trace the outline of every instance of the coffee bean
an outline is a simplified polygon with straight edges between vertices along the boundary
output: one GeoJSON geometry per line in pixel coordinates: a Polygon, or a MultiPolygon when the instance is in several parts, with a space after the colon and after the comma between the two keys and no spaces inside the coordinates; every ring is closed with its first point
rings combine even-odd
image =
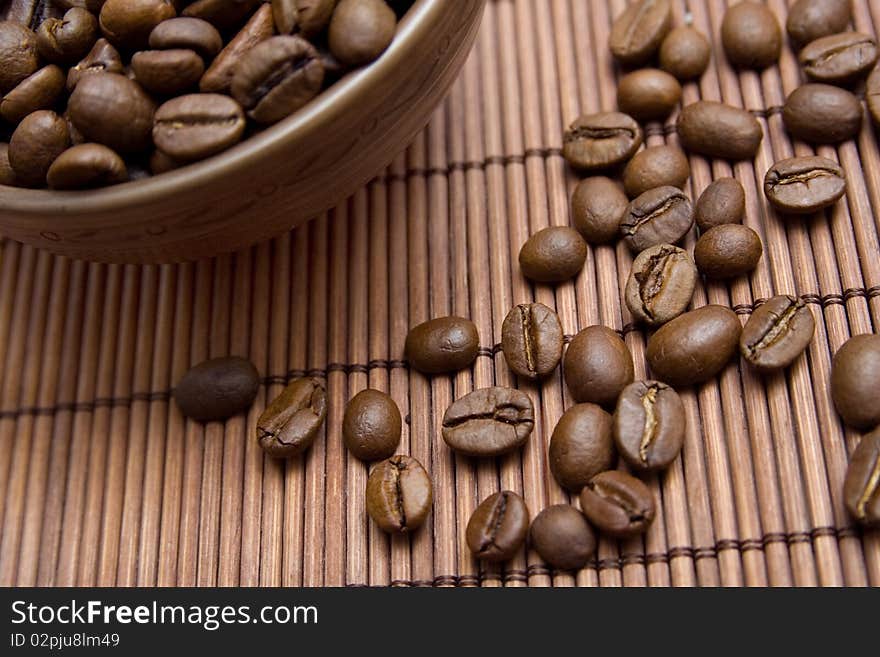
{"type": "Polygon", "coordinates": [[[405,341],[405,355],[414,369],[429,374],[434,374],[458,371],[470,366],[476,358],[479,348],[479,336],[475,324],[469,320],[459,317],[451,316],[432,319],[410,329],[405,341]]]}
{"type": "Polygon", "coordinates": [[[584,567],[597,550],[597,539],[594,531],[583,514],[570,505],[553,505],[540,512],[533,522],[530,531],[530,543],[544,561],[552,567],[563,570],[578,570],[584,567]]]}
{"type": "Polygon", "coordinates": [[[666,243],[675,244],[685,236],[693,224],[693,207],[691,202],[680,189],[670,186],[665,186],[646,191],[631,202],[621,224],[621,233],[625,242],[633,252],[640,252],[652,246],[666,243]]]}
{"type": "Polygon", "coordinates": [[[400,412],[397,405],[390,396],[378,390],[366,389],[354,396],[345,407],[342,430],[343,439],[347,448],[356,458],[366,461],[386,459],[394,454],[400,442],[402,425],[400,412]]]}
{"type": "Polygon", "coordinates": [[[520,269],[525,277],[538,282],[547,283],[556,283],[565,281],[574,277],[582,270],[587,254],[587,246],[577,231],[569,227],[557,227],[546,228],[532,235],[521,248],[519,255],[520,269]]]}
{"type": "Polygon", "coordinates": [[[0,143],[0,185],[13,186],[18,186],[15,173],[10,164],[8,155],[9,147],[8,143],[0,143]]]}
{"type": "Polygon", "coordinates": [[[215,57],[221,50],[224,45],[220,34],[212,24],[202,19],[183,16],[164,21],[155,27],[150,34],[149,41],[149,47],[158,50],[170,50],[183,49],[196,51],[203,59],[209,60],[215,57]]]}
{"type": "Polygon", "coordinates": [[[628,200],[618,184],[609,178],[600,176],[583,179],[576,187],[572,197],[572,223],[589,244],[603,244],[618,238],[620,222],[628,206],[628,200]]]}
{"type": "Polygon", "coordinates": [[[786,295],[780,295],[771,298],[755,310],[744,327],[740,339],[740,352],[744,359],[760,371],[772,371],[786,368],[807,348],[814,334],[814,319],[811,311],[801,299],[786,295]]]}
{"type": "Polygon", "coordinates": [[[596,474],[611,467],[614,461],[614,450],[612,432],[612,416],[596,404],[585,403],[572,406],[563,414],[553,431],[549,447],[549,464],[551,472],[559,485],[568,490],[576,493],[596,474]]]}
{"type": "Polygon", "coordinates": [[[634,318],[650,326],[659,326],[682,314],[691,303],[697,279],[697,269],[690,255],[684,250],[669,244],[661,244],[642,251],[634,260],[625,290],[625,302],[634,318]]]}
{"type": "Polygon", "coordinates": [[[563,155],[570,165],[576,169],[586,171],[593,171],[612,168],[629,160],[643,143],[643,133],[641,128],[631,116],[617,112],[607,112],[582,116],[573,123],[566,132],[563,139],[563,155]]]}
{"type": "Polygon", "coordinates": [[[750,228],[740,224],[724,224],[710,229],[699,238],[694,249],[694,260],[699,271],[709,278],[716,279],[734,278],[749,273],[755,269],[763,253],[763,246],[759,236],[750,228]]]}
{"type": "Polygon", "coordinates": [[[672,14],[669,0],[634,0],[613,22],[609,40],[610,49],[615,58],[622,63],[632,66],[643,64],[654,56],[663,40],[672,27],[672,14]]]}
{"type": "Polygon", "coordinates": [[[8,21],[0,21],[0,94],[5,94],[38,69],[39,61],[36,36],[32,31],[16,23],[8,21]]]}
{"type": "Polygon", "coordinates": [[[683,146],[689,151],[716,158],[732,160],[742,160],[754,158],[763,138],[763,130],[757,120],[745,110],[713,101],[700,101],[684,107],[678,118],[678,132],[683,146]]]}
{"type": "Polygon", "coordinates": [[[131,61],[131,65],[136,80],[144,89],[153,94],[161,96],[169,96],[182,93],[194,87],[200,79],[204,71],[204,64],[201,58],[195,51],[179,49],[159,50],[142,51],[134,54],[131,61]]]}
{"type": "Polygon", "coordinates": [[[328,44],[333,55],[344,65],[353,67],[365,65],[377,59],[391,43],[397,27],[397,16],[384,0],[339,0],[333,13],[328,32],[328,44]]]}
{"type": "Polygon", "coordinates": [[[613,417],[613,434],[617,450],[630,466],[641,471],[656,471],[667,467],[676,459],[683,445],[686,421],[683,403],[675,390],[663,383],[655,381],[640,381],[630,385],[622,392],[613,417]]]}
{"type": "Polygon", "coordinates": [[[666,119],[681,99],[682,91],[681,85],[675,77],[664,71],[657,69],[641,69],[623,76],[618,83],[617,102],[619,110],[631,116],[637,120],[645,122],[666,119]]]}
{"type": "Polygon", "coordinates": [[[124,73],[124,67],[118,51],[106,39],[100,38],[82,61],[68,71],[67,82],[67,89],[72,92],[84,75],[95,73],[124,73]]]}
{"type": "Polygon", "coordinates": [[[259,373],[253,364],[245,358],[237,357],[222,357],[208,360],[198,364],[186,372],[177,384],[173,392],[174,398],[183,414],[187,417],[200,422],[221,421],[238,414],[250,407],[254,400],[259,388],[259,373]]]}
{"type": "Polygon", "coordinates": [[[27,115],[38,110],[51,108],[64,90],[65,76],[62,70],[57,66],[53,64],[40,69],[20,83],[0,100],[0,115],[11,123],[18,123],[27,115]]]}
{"type": "Polygon", "coordinates": [[[851,19],[851,0],[798,0],[789,9],[786,29],[791,39],[796,46],[801,46],[821,37],[845,31],[851,19]]]}
{"type": "Polygon", "coordinates": [[[274,28],[271,6],[263,3],[241,30],[222,50],[207,69],[200,82],[200,88],[201,92],[220,93],[230,93],[231,84],[238,64],[248,52],[258,44],[273,36],[274,28]]]}
{"type": "Polygon", "coordinates": [[[786,214],[807,214],[817,212],[836,203],[846,193],[846,178],[843,170],[837,163],[824,157],[812,156],[791,158],[775,163],[767,173],[764,182],[765,195],[772,205],[780,212],[786,214]]]}
{"type": "Polygon", "coordinates": [[[131,49],[140,49],[147,45],[150,32],[160,23],[175,16],[176,12],[172,0],[106,0],[101,9],[99,18],[101,30],[105,37],[117,47],[131,49]]]}
{"type": "Polygon", "coordinates": [[[55,159],[71,145],[66,121],[54,112],[47,110],[41,110],[26,116],[16,128],[10,139],[8,155],[10,164],[15,173],[16,180],[19,184],[32,187],[45,185],[48,169],[55,159]]]}
{"type": "Polygon", "coordinates": [[[679,27],[672,30],[662,42],[659,55],[660,67],[681,81],[688,81],[700,77],[708,67],[711,56],[711,47],[707,38],[702,33],[691,27],[679,27]]]}
{"type": "Polygon", "coordinates": [[[880,125],[880,67],[870,75],[867,81],[865,94],[869,111],[875,123],[880,125]]]}
{"type": "Polygon", "coordinates": [[[700,384],[714,377],[721,372],[735,354],[741,333],[741,325],[736,314],[725,306],[709,305],[686,313],[663,325],[648,340],[646,356],[655,379],[676,387],[700,384]]]}
{"type": "Polygon", "coordinates": [[[856,96],[842,88],[830,85],[813,83],[803,85],[790,94],[783,109],[783,119],[788,132],[797,139],[816,144],[833,144],[855,138],[861,129],[863,112],[861,104],[856,96]]]}
{"type": "Polygon", "coordinates": [[[266,453],[275,458],[289,458],[299,455],[311,446],[316,438],[325,419],[327,411],[326,392],[323,382],[315,378],[300,378],[293,381],[269,404],[257,420],[257,438],[260,445],[266,453]]]}
{"type": "Polygon", "coordinates": [[[104,145],[87,143],[73,146],[59,155],[49,168],[47,175],[48,186],[52,189],[73,190],[107,186],[125,182],[129,177],[125,163],[120,156],[104,145]]]}
{"type": "Polygon", "coordinates": [[[240,141],[245,129],[245,120],[243,110],[234,99],[219,94],[190,94],[172,99],[161,105],[154,115],[153,140],[157,147],[174,159],[180,161],[190,161],[199,160],[227,149],[240,141]]]}
{"type": "Polygon", "coordinates": [[[508,560],[517,554],[524,542],[529,528],[529,511],[522,497],[511,491],[502,491],[487,498],[476,508],[469,521],[466,530],[466,542],[475,558],[491,562],[500,562],[508,560]]]}
{"type": "Polygon", "coordinates": [[[312,38],[323,32],[330,24],[338,3],[342,4],[341,0],[297,0],[297,23],[299,31],[305,38],[312,38]]]}
{"type": "Polygon", "coordinates": [[[876,41],[870,36],[856,32],[844,32],[823,37],[809,43],[800,53],[799,60],[807,76],[816,81],[837,84],[849,84],[867,75],[878,61],[878,49],[876,41]]]}
{"type": "Polygon", "coordinates": [[[159,150],[154,150],[150,157],[149,164],[150,172],[154,175],[156,175],[170,171],[180,167],[184,164],[172,158],[168,155],[159,150]]]}
{"type": "Polygon", "coordinates": [[[610,470],[596,475],[582,490],[580,496],[581,507],[584,514],[600,531],[614,537],[625,538],[644,533],[655,517],[655,504],[652,492],[642,481],[623,472],[610,470]]]}
{"type": "Polygon", "coordinates": [[[205,20],[221,31],[229,31],[238,27],[265,0],[196,0],[183,9],[182,16],[205,20]]]}
{"type": "Polygon", "coordinates": [[[733,66],[752,69],[762,69],[772,65],[778,61],[782,50],[782,32],[775,14],[762,2],[746,0],[728,8],[723,18],[721,30],[722,43],[728,59],[733,66]]]}
{"type": "Polygon", "coordinates": [[[866,527],[880,527],[880,426],[872,432],[862,437],[851,457],[844,482],[844,501],[849,512],[858,522],[866,527]]]}
{"type": "Polygon", "coordinates": [[[545,305],[538,303],[528,303],[516,306],[508,314],[503,322],[501,346],[508,366],[517,375],[530,380],[538,380],[553,372],[561,360],[564,340],[563,331],[558,315],[545,305]]]}
{"type": "Polygon", "coordinates": [[[706,231],[718,225],[742,223],[745,213],[745,192],[741,184],[734,178],[727,177],[718,179],[711,183],[704,191],[696,203],[694,213],[696,222],[701,231],[706,231]]]}
{"type": "Polygon", "coordinates": [[[455,401],[445,412],[442,424],[442,436],[447,445],[458,453],[474,457],[492,457],[508,453],[517,449],[525,443],[534,428],[534,409],[531,399],[524,393],[516,389],[497,387],[490,387],[477,390],[455,401]]]}
{"type": "Polygon", "coordinates": [[[590,402],[612,407],[623,388],[634,380],[634,367],[631,354],[627,346],[615,331],[603,326],[591,326],[581,331],[574,337],[565,354],[563,365],[564,378],[573,398],[578,402],[590,402]]]}
{"type": "Polygon", "coordinates": [[[298,16],[298,0],[271,0],[273,17],[277,32],[281,35],[293,34],[298,25],[297,14],[298,16]]]}
{"type": "Polygon", "coordinates": [[[280,36],[271,38],[257,45],[245,54],[236,68],[231,87],[233,96],[245,109],[250,117],[259,123],[266,124],[274,123],[289,115],[307,103],[319,93],[324,79],[324,70],[316,49],[307,41],[297,36],[280,36]]]}
{"type": "Polygon", "coordinates": [[[659,145],[646,148],[635,155],[625,167],[623,173],[623,181],[626,194],[631,198],[635,198],[646,192],[660,187],[671,186],[683,189],[690,174],[690,168],[688,159],[680,148],[664,145],[659,145]]]}
{"type": "Polygon", "coordinates": [[[69,64],[75,62],[85,56],[94,45],[98,37],[98,21],[92,13],[81,7],[73,7],[66,12],[62,18],[47,17],[40,25],[36,33],[38,52],[44,60],[58,64],[69,64]]]}
{"type": "Polygon", "coordinates": [[[432,486],[430,478],[421,464],[413,457],[398,455],[376,465],[369,476],[366,489],[366,508],[368,513],[384,532],[391,533],[407,533],[416,529],[424,523],[431,509],[432,503],[432,486]]]}
{"type": "Polygon", "coordinates": [[[831,392],[834,403],[845,424],[856,429],[872,429],[880,424],[880,335],[875,334],[857,335],[847,341],[835,354],[832,362],[831,381],[831,392]]]}
{"type": "Polygon", "coordinates": [[[151,133],[155,106],[152,100],[135,82],[120,74],[105,73],[98,75],[86,75],[81,77],[70,97],[68,108],[71,121],[88,140],[103,144],[120,153],[131,153],[147,149],[151,143],[151,133]]]}

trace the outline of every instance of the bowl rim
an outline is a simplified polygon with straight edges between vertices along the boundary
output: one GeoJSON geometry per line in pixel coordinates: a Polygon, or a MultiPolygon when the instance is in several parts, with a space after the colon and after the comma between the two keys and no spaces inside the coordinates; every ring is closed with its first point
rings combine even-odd
{"type": "Polygon", "coordinates": [[[38,214],[55,213],[62,215],[99,213],[147,205],[174,194],[196,190],[215,181],[258,166],[266,149],[276,145],[294,142],[328,119],[333,112],[344,106],[357,105],[357,98],[370,93],[376,82],[406,63],[408,51],[419,46],[420,36],[433,24],[443,10],[443,0],[414,0],[413,4],[400,21],[392,43],[380,57],[369,65],[348,73],[305,106],[288,117],[220,154],[169,172],[104,188],[72,191],[21,188],[0,185],[0,206],[5,213],[38,214]]]}

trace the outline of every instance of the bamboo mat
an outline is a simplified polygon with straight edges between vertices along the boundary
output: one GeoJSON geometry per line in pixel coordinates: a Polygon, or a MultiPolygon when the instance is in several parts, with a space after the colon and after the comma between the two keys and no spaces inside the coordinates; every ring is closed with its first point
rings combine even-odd
{"type": "MultiPolygon", "coordinates": [[[[767,134],[755,162],[730,165],[693,157],[689,190],[695,198],[714,177],[734,175],[746,186],[749,225],[763,237],[766,253],[752,278],[699,287],[693,304],[728,304],[745,320],[757,301],[777,293],[797,293],[807,300],[819,321],[809,353],[786,374],[763,379],[744,367],[730,366],[718,380],[683,395],[689,421],[683,454],[666,473],[649,481],[661,507],[647,536],[619,543],[602,540],[595,561],[577,574],[550,571],[531,550],[498,569],[473,562],[462,537],[476,503],[501,488],[522,492],[533,515],[549,504],[570,501],[548,473],[546,450],[552,428],[570,401],[558,373],[541,387],[520,383],[536,402],[536,431],[521,454],[480,464],[451,454],[439,437],[440,418],[451,401],[476,387],[516,384],[499,352],[501,322],[511,305],[535,299],[558,309],[567,335],[596,322],[621,330],[633,352],[638,376],[645,375],[645,332],[635,327],[619,299],[632,258],[625,246],[593,248],[578,280],[555,289],[526,283],[515,262],[526,236],[547,225],[568,224],[568,196],[576,181],[560,157],[562,128],[580,112],[614,108],[616,74],[605,42],[611,20],[625,0],[490,0],[475,51],[447,100],[406,153],[346,204],[283,237],[231,256],[180,266],[108,266],[69,261],[3,240],[0,261],[0,585],[365,585],[460,586],[880,585],[880,533],[861,533],[847,517],[840,497],[845,466],[859,435],[843,429],[831,405],[827,384],[832,353],[852,334],[880,331],[880,156],[876,134],[867,123],[857,142],[819,150],[849,172],[849,196],[822,220],[782,222],[766,205],[759,187],[773,161],[812,150],[787,138],[778,108],[800,81],[795,57],[786,49],[778,69],[737,75],[726,65],[717,37],[724,0],[675,0],[676,23],[690,10],[696,27],[713,35],[714,65],[700,83],[685,88],[685,103],[706,97],[745,107],[758,114],[767,134]],[[345,454],[339,430],[345,401],[366,386],[391,391],[406,419],[401,449],[422,461],[433,476],[436,503],[426,526],[410,538],[389,539],[369,522],[363,506],[367,467],[345,454]],[[226,354],[248,355],[265,375],[265,384],[248,416],[205,426],[184,420],[168,398],[171,387],[192,362],[226,354]],[[330,411],[323,436],[303,459],[282,463],[264,457],[254,436],[255,418],[289,378],[306,374],[327,377],[330,411]],[[449,313],[472,317],[481,331],[483,347],[473,369],[451,377],[424,378],[400,361],[407,327],[449,313]]],[[[876,35],[880,28],[880,1],[854,0],[856,29],[876,35]]],[[[648,127],[648,144],[677,141],[672,123],[648,127]]],[[[767,3],[784,18],[785,0],[767,3]]]]}

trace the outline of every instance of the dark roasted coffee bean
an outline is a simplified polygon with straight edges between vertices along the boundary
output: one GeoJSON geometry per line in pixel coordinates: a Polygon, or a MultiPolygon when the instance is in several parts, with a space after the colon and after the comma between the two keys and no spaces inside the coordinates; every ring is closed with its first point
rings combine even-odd
{"type": "Polygon", "coordinates": [[[639,121],[653,121],[666,119],[681,99],[682,91],[681,85],[675,77],[664,71],[657,69],[641,69],[623,76],[618,83],[617,102],[619,110],[631,116],[639,121]]]}
{"type": "Polygon", "coordinates": [[[696,222],[701,231],[706,231],[718,225],[740,223],[742,222],[745,214],[745,192],[739,181],[734,178],[727,177],[718,179],[711,183],[704,191],[695,205],[694,213],[696,222]]]}
{"type": "Polygon", "coordinates": [[[508,366],[516,375],[532,380],[537,380],[546,376],[553,372],[561,360],[564,341],[563,331],[558,315],[545,305],[538,303],[530,303],[517,305],[508,314],[503,322],[501,346],[508,366]]]}
{"type": "Polygon", "coordinates": [[[623,472],[610,470],[597,475],[585,486],[580,495],[581,508],[585,516],[602,532],[617,538],[625,538],[644,533],[655,517],[655,502],[650,489],[640,480],[623,472]]]}
{"type": "Polygon", "coordinates": [[[397,16],[384,0],[339,0],[331,19],[328,32],[328,42],[331,53],[344,65],[352,67],[365,65],[377,59],[391,43],[397,27],[397,16]]]}
{"type": "Polygon", "coordinates": [[[844,89],[835,86],[814,83],[801,86],[789,95],[783,110],[783,119],[788,132],[796,138],[815,144],[833,144],[855,138],[861,129],[863,112],[861,104],[856,96],[844,89]]]}
{"type": "Polygon", "coordinates": [[[227,149],[240,141],[245,129],[245,118],[242,109],[235,100],[221,94],[191,94],[172,99],[160,106],[154,116],[153,141],[159,149],[178,161],[192,161],[202,159],[227,149]]]}
{"type": "Polygon", "coordinates": [[[843,170],[837,163],[824,157],[812,156],[791,158],[775,163],[767,173],[764,182],[764,191],[767,198],[778,211],[785,214],[807,214],[819,211],[836,203],[846,192],[846,178],[843,170]]]}
{"type": "Polygon", "coordinates": [[[335,12],[337,4],[343,4],[338,0],[296,0],[297,14],[297,29],[302,36],[308,39],[312,39],[324,31],[330,23],[335,12]]]}
{"type": "Polygon", "coordinates": [[[872,70],[878,59],[878,48],[875,39],[867,35],[856,32],[845,32],[820,38],[808,44],[800,53],[799,60],[807,76],[815,81],[836,84],[849,84],[868,74],[872,70]]]}
{"type": "Polygon", "coordinates": [[[697,269],[690,255],[684,250],[669,244],[661,244],[642,251],[634,260],[625,290],[625,302],[634,318],[650,326],[658,326],[667,322],[685,312],[692,299],[697,279],[697,269]]]}
{"type": "Polygon", "coordinates": [[[525,277],[538,282],[547,283],[556,283],[565,281],[574,277],[582,270],[587,254],[587,246],[578,232],[572,228],[556,226],[543,229],[530,237],[520,250],[519,257],[520,269],[525,277]]]}
{"type": "Polygon", "coordinates": [[[342,430],[343,439],[347,448],[356,458],[366,461],[386,459],[394,454],[400,442],[402,423],[399,408],[390,396],[378,390],[366,389],[354,396],[345,407],[342,430]]]}
{"type": "Polygon", "coordinates": [[[594,531],[583,514],[570,505],[553,505],[540,512],[533,522],[530,531],[530,543],[544,561],[552,567],[563,570],[578,570],[584,567],[597,550],[597,539],[594,531]]]}
{"type": "Polygon", "coordinates": [[[577,492],[596,474],[611,467],[614,461],[614,450],[612,432],[612,416],[598,405],[586,403],[574,405],[563,414],[553,431],[549,447],[549,463],[551,472],[559,485],[572,492],[577,492]]]}
{"type": "Polygon", "coordinates": [[[185,164],[172,158],[168,155],[157,149],[151,153],[149,161],[149,170],[154,175],[158,175],[179,168],[185,164]]]}
{"type": "Polygon", "coordinates": [[[664,145],[660,145],[647,148],[637,153],[629,162],[623,170],[623,181],[626,194],[631,198],[635,198],[653,189],[666,186],[671,186],[683,189],[690,174],[690,167],[687,157],[680,148],[664,145]]]}
{"type": "Polygon", "coordinates": [[[851,457],[844,482],[844,500],[849,513],[861,524],[867,527],[880,527],[880,426],[872,432],[862,437],[851,457]]]}
{"type": "Polygon", "coordinates": [[[64,90],[65,76],[62,70],[57,66],[53,64],[40,69],[20,83],[0,100],[0,115],[11,123],[18,123],[27,115],[38,110],[51,108],[64,90]]]}
{"type": "Polygon", "coordinates": [[[241,25],[264,0],[196,0],[188,4],[181,12],[183,16],[202,19],[214,25],[218,30],[225,31],[233,30],[241,25]]]}
{"type": "Polygon", "coordinates": [[[617,450],[630,466],[641,471],[655,471],[669,466],[679,454],[683,445],[686,421],[683,403],[675,390],[663,383],[655,381],[640,381],[630,385],[622,392],[613,417],[613,434],[617,450]]]}
{"type": "Polygon", "coordinates": [[[476,457],[491,457],[508,453],[522,446],[528,438],[534,428],[534,409],[531,399],[524,393],[513,388],[490,387],[477,390],[455,401],[445,412],[442,424],[443,439],[452,450],[465,455],[476,457]]]}
{"type": "Polygon", "coordinates": [[[125,182],[129,177],[125,163],[120,156],[104,145],[87,143],[73,146],[59,155],[49,168],[47,176],[48,186],[53,189],[72,190],[107,186],[125,182]]]}
{"type": "Polygon", "coordinates": [[[526,538],[529,527],[529,511],[522,497],[511,491],[502,491],[487,498],[476,508],[469,521],[466,530],[466,542],[475,558],[491,562],[505,561],[513,557],[521,548],[526,538]]]}
{"type": "Polygon", "coordinates": [[[432,503],[432,486],[430,478],[421,464],[413,457],[398,455],[376,465],[369,476],[366,489],[366,508],[368,513],[384,532],[391,533],[407,533],[416,529],[424,523],[431,509],[432,503]]]}
{"type": "Polygon", "coordinates": [[[160,22],[174,17],[176,13],[173,3],[169,0],[106,0],[101,9],[99,18],[101,30],[105,37],[112,43],[118,47],[132,50],[146,47],[150,33],[160,22]]]}
{"type": "Polygon", "coordinates": [[[745,0],[728,8],[723,18],[721,30],[722,43],[728,59],[733,66],[754,69],[763,69],[777,62],[782,50],[782,32],[776,16],[764,3],[751,0],[745,0]]]}
{"type": "Polygon", "coordinates": [[[271,0],[274,23],[277,31],[281,35],[288,35],[294,33],[298,25],[298,0],[271,0]]]}
{"type": "Polygon", "coordinates": [[[221,421],[240,413],[251,406],[259,389],[259,372],[249,360],[239,357],[222,357],[205,361],[193,367],[184,374],[174,389],[173,396],[183,414],[192,419],[200,422],[221,421]]]}
{"type": "Polygon", "coordinates": [[[621,189],[619,184],[609,178],[598,176],[584,179],[576,186],[571,203],[573,225],[589,244],[604,244],[616,239],[619,235],[619,226],[628,205],[628,199],[621,189]]]}
{"type": "Polygon", "coordinates": [[[36,34],[39,53],[44,60],[59,64],[69,64],[77,61],[86,55],[95,43],[98,37],[98,21],[92,13],[81,7],[73,7],[66,12],[62,18],[47,18],[40,25],[36,34]]]}
{"type": "Polygon", "coordinates": [[[164,21],[155,27],[149,36],[149,47],[158,50],[183,49],[196,51],[204,60],[211,60],[219,53],[223,46],[221,35],[213,25],[201,19],[183,16],[164,21]]]}
{"type": "Polygon", "coordinates": [[[762,371],[773,371],[788,367],[808,346],[813,336],[815,324],[812,313],[806,304],[801,299],[786,295],[779,295],[772,298],[755,309],[742,331],[739,348],[743,358],[753,366],[762,371]]]}
{"type": "Polygon", "coordinates": [[[16,23],[8,21],[0,21],[0,94],[5,94],[38,69],[39,65],[36,36],[32,31],[16,23]]]}
{"type": "Polygon", "coordinates": [[[666,243],[675,244],[685,236],[693,224],[693,207],[691,202],[679,188],[666,186],[650,190],[640,195],[631,202],[621,224],[621,233],[625,242],[633,252],[640,252],[652,246],[666,243]]]}
{"type": "Polygon", "coordinates": [[[741,224],[724,224],[710,229],[699,238],[694,249],[694,260],[699,271],[710,279],[726,279],[744,275],[755,269],[763,253],[763,246],[759,236],[754,230],[741,224]]]}
{"type": "Polygon", "coordinates": [[[479,350],[479,335],[475,324],[469,320],[453,316],[432,319],[410,329],[405,341],[405,355],[412,367],[424,373],[434,374],[458,371],[470,366],[474,362],[479,350]]]}
{"type": "Polygon", "coordinates": [[[124,67],[118,51],[106,39],[100,38],[82,61],[68,71],[67,80],[67,89],[72,92],[81,78],[85,75],[93,73],[123,73],[124,67]]]}
{"type": "Polygon", "coordinates": [[[18,186],[14,170],[13,170],[9,161],[9,145],[6,143],[0,143],[0,185],[13,186],[18,186]]]}
{"type": "Polygon", "coordinates": [[[271,8],[270,4],[262,4],[241,30],[223,49],[214,60],[203,76],[200,82],[200,88],[201,92],[229,93],[234,75],[238,64],[246,54],[258,44],[273,36],[274,28],[271,8]]]}
{"type": "Polygon", "coordinates": [[[678,133],[684,147],[689,151],[720,159],[737,160],[751,159],[755,156],[763,138],[763,131],[760,124],[748,111],[713,101],[700,101],[685,107],[679,115],[678,124],[678,133]]]}
{"type": "Polygon", "coordinates": [[[874,334],[857,335],[847,341],[837,352],[832,360],[831,383],[831,392],[834,403],[845,424],[856,429],[869,429],[880,425],[880,335],[874,334]]]}
{"type": "Polygon", "coordinates": [[[793,43],[797,46],[801,46],[821,37],[845,31],[851,18],[851,0],[798,0],[789,9],[786,27],[788,33],[793,43]]]}
{"type": "Polygon", "coordinates": [[[269,404],[257,420],[257,438],[260,445],[269,455],[278,458],[288,458],[299,455],[311,446],[316,438],[325,420],[327,411],[326,392],[323,382],[316,378],[301,378],[293,381],[269,404]]]}
{"type": "Polygon", "coordinates": [[[720,373],[735,354],[742,329],[738,316],[726,306],[708,305],[681,315],[661,327],[648,340],[646,356],[654,378],[673,386],[690,386],[705,382],[720,373]]]}
{"type": "Polygon", "coordinates": [[[120,74],[107,73],[98,75],[86,75],[81,78],[70,98],[68,106],[70,119],[76,127],[88,140],[103,144],[120,153],[129,153],[147,150],[151,142],[151,133],[155,106],[152,100],[135,82],[120,74]]]}
{"type": "Polygon", "coordinates": [[[56,158],[71,145],[66,121],[54,112],[47,110],[40,110],[29,115],[21,121],[11,136],[8,154],[10,164],[15,173],[16,180],[19,184],[32,187],[45,185],[47,172],[56,158]]]}
{"type": "Polygon", "coordinates": [[[576,169],[587,171],[608,169],[628,161],[643,143],[643,133],[641,128],[631,116],[617,112],[606,112],[582,116],[575,121],[565,133],[563,140],[563,155],[570,165],[576,169]]]}
{"type": "Polygon", "coordinates": [[[662,42],[659,55],[660,67],[681,81],[687,81],[700,77],[708,67],[711,56],[711,47],[707,38],[702,33],[691,27],[679,27],[672,30],[662,42]]]}
{"type": "Polygon", "coordinates": [[[669,0],[634,0],[628,6],[613,22],[609,40],[609,46],[614,57],[624,64],[632,66],[643,64],[654,56],[672,25],[672,12],[669,0]]]}
{"type": "Polygon", "coordinates": [[[869,111],[875,123],[880,125],[880,67],[870,75],[867,81],[865,94],[869,111]]]}
{"type": "Polygon", "coordinates": [[[158,96],[169,96],[184,92],[196,86],[204,71],[204,64],[201,58],[194,50],[173,49],[171,50],[158,50],[142,51],[134,54],[131,61],[131,66],[135,76],[135,80],[147,91],[158,96]]]}
{"type": "Polygon", "coordinates": [[[573,398],[578,402],[590,402],[613,407],[622,389],[632,381],[634,376],[634,366],[630,351],[618,334],[610,328],[602,326],[591,326],[581,331],[574,337],[565,354],[563,365],[564,378],[573,398]]]}

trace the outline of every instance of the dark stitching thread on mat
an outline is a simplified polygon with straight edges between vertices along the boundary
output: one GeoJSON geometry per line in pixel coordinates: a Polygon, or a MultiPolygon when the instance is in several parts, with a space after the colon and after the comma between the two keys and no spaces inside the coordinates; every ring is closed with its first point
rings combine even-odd
{"type": "Polygon", "coordinates": [[[461,162],[453,162],[444,167],[436,167],[424,168],[418,167],[408,168],[402,173],[389,173],[372,179],[371,184],[381,184],[389,182],[406,182],[410,177],[417,176],[427,177],[437,175],[445,176],[455,172],[465,172],[473,170],[485,171],[488,166],[495,165],[506,166],[512,164],[523,164],[527,158],[540,158],[545,159],[556,156],[562,157],[562,150],[558,148],[532,148],[524,151],[522,155],[489,156],[482,160],[473,160],[461,162]]]}

